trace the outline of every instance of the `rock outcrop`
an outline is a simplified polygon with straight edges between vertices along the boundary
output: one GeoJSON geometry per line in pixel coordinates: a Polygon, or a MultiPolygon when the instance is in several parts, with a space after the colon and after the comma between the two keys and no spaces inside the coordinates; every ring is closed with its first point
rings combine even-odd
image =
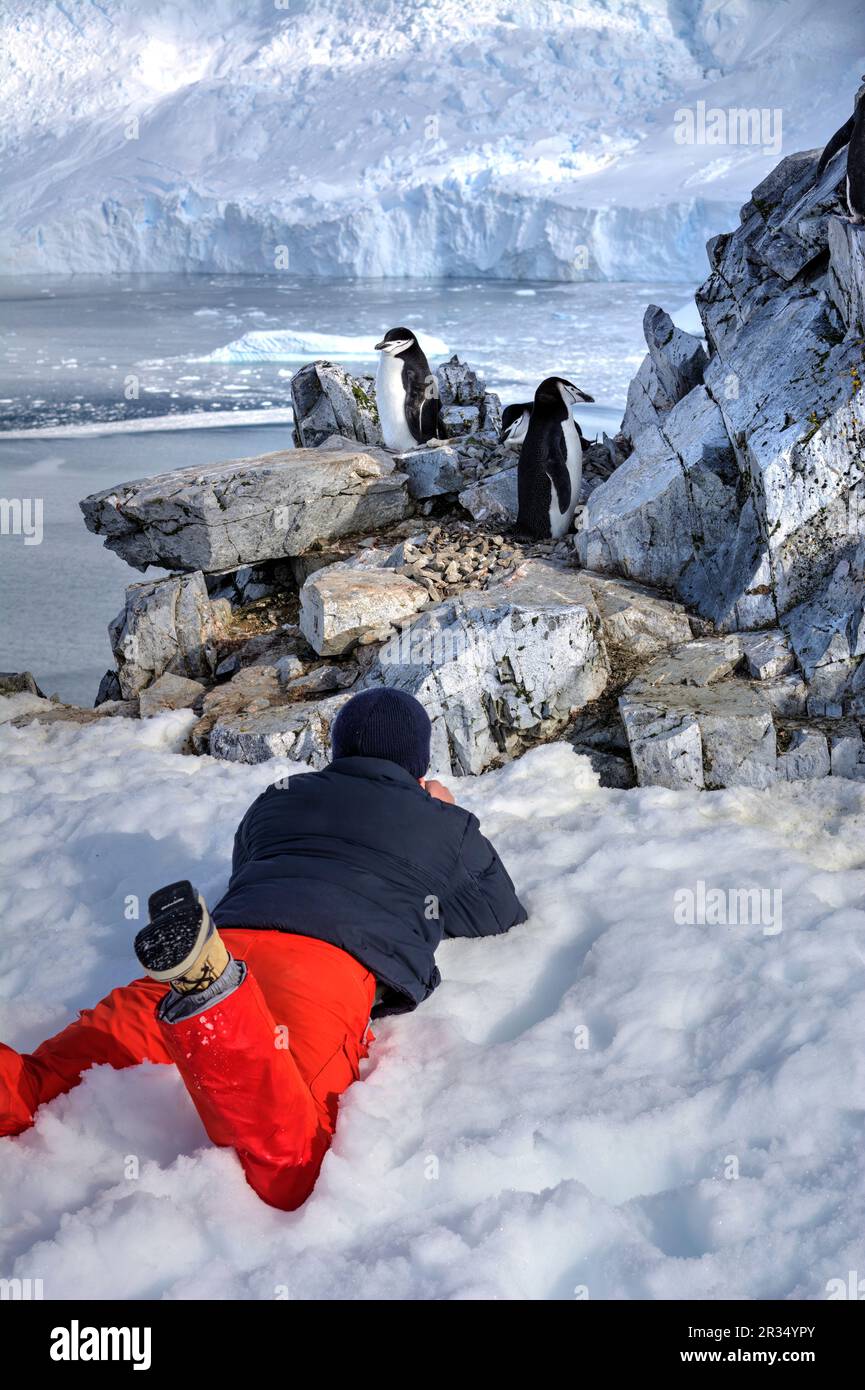
{"type": "Polygon", "coordinates": [[[842,166],[836,159],[816,182],[816,154],[790,156],[762,183],[744,209],[740,228],[709,243],[712,272],[697,297],[709,349],[708,359],[685,349],[680,337],[665,341],[666,326],[654,310],[646,315],[648,351],[622,425],[634,448],[622,467],[589,495],[579,547],[583,563],[669,588],[724,632],[783,625],[805,670],[847,662],[849,675],[865,648],[859,629],[862,597],[860,539],[865,534],[863,405],[861,391],[864,229],[848,222],[836,193],[842,166]]]}

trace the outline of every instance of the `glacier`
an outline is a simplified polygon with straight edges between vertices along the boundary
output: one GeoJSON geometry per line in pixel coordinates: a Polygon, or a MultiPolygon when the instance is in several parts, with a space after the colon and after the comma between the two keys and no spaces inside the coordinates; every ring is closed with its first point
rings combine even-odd
{"type": "Polygon", "coordinates": [[[730,224],[746,195],[785,152],[821,144],[846,118],[861,69],[861,23],[855,7],[837,0],[795,0],[768,7],[763,0],[587,0],[513,0],[506,8],[492,1],[304,0],[240,8],[230,0],[188,0],[182,5],[111,0],[33,6],[30,0],[6,0],[0,20],[0,225],[0,273],[228,272],[350,277],[455,276],[561,280],[701,279],[706,239],[730,224]],[[777,118],[773,145],[676,141],[678,117],[699,105],[718,110],[756,109],[777,118]]]}

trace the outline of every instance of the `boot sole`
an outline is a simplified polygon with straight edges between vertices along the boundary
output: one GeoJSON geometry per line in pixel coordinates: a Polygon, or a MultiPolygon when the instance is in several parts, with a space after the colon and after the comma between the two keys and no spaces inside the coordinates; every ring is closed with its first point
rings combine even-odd
{"type": "Polygon", "coordinates": [[[149,900],[151,921],[136,937],[134,943],[135,952],[146,974],[158,982],[168,982],[183,975],[195,962],[215,930],[204,900],[188,881],[180,881],[154,893],[149,900]]]}

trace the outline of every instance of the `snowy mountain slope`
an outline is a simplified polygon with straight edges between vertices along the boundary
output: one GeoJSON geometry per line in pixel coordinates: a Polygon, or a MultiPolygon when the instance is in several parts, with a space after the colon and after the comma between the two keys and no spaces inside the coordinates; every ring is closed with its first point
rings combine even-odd
{"type": "MultiPolygon", "coordinates": [[[[457,792],[497,842],[530,911],[529,922],[498,939],[447,942],[438,955],[445,983],[415,1014],[380,1024],[363,1081],[346,1096],[335,1143],[310,1202],[290,1216],[263,1206],[246,1185],[234,1155],[210,1148],[180,1080],[169,1068],[95,1069],[73,1093],[42,1109],[34,1130],[0,1142],[0,1264],[6,1277],[42,1278],[45,1297],[448,1298],[826,1298],[826,1282],[861,1270],[865,1188],[861,1119],[865,1098],[861,1021],[865,995],[865,787],[839,779],[708,794],[600,790],[585,760],[560,743],[536,750],[500,772],[461,781],[457,792]],[[676,926],[673,895],[700,880],[724,888],[754,886],[783,891],[781,931],[770,934],[756,926],[676,926]]],[[[0,885],[0,1039],[29,1047],[134,969],[125,899],[188,873],[212,899],[224,885],[235,823],[258,791],[292,766],[280,760],[254,767],[177,756],[188,715],[0,732],[3,875],[0,885]]]]}
{"type": "Polygon", "coordinates": [[[319,275],[482,275],[563,279],[703,278],[705,239],[728,225],[738,205],[783,152],[822,143],[849,113],[861,69],[864,26],[850,0],[511,0],[297,0],[279,8],[269,0],[184,0],[184,4],[122,0],[6,0],[0,18],[0,219],[1,271],[272,270],[283,246],[293,273],[319,275]],[[781,109],[781,148],[675,143],[674,113],[700,100],[711,106],[781,109]]]}

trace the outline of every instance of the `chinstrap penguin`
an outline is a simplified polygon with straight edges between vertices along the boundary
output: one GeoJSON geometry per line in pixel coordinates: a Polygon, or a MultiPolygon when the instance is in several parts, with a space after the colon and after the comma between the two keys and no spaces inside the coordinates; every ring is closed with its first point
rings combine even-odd
{"type": "MultiPolygon", "coordinates": [[[[531,417],[533,402],[513,403],[505,407],[502,414],[502,422],[499,437],[499,445],[519,449],[524,441],[531,417]]],[[[592,443],[584,437],[578,420],[576,426],[582,451],[592,443]]],[[[586,401],[593,398],[585,397],[586,401]]]]}
{"type": "Polygon", "coordinates": [[[846,198],[851,219],[858,224],[865,223],[865,76],[857,92],[854,103],[854,113],[844,125],[833,135],[823,150],[817,168],[817,179],[821,176],[832,157],[847,144],[848,149],[846,172],[846,198]]]}
{"type": "Polygon", "coordinates": [[[507,405],[502,412],[502,421],[498,444],[518,449],[523,443],[528,427],[532,409],[532,401],[507,405]]]}
{"type": "Polygon", "coordinates": [[[438,436],[440,404],[437,380],[414,334],[402,326],[388,331],[374,349],[381,353],[376,378],[376,396],[384,443],[389,449],[399,452],[410,450],[438,436]]]}
{"type": "Polygon", "coordinates": [[[590,402],[594,399],[565,378],[551,377],[542,381],[536,391],[526,435],[521,448],[518,465],[518,506],[517,529],[535,539],[560,538],[569,532],[578,500],[582,473],[582,448],[580,432],[571,412],[576,401],[590,402]]]}

